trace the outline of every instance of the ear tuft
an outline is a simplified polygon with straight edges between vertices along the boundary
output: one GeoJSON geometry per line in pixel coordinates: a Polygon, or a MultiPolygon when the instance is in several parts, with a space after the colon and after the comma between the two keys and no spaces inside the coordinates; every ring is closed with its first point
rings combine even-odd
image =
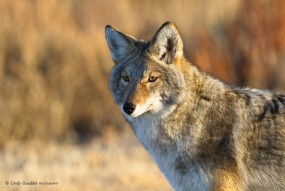
{"type": "Polygon", "coordinates": [[[172,64],[175,60],[175,59],[179,58],[183,56],[183,43],[180,35],[178,30],[174,24],[170,22],[166,22],[159,28],[156,34],[152,40],[149,48],[148,51],[152,54],[158,59],[168,64],[172,64]]]}
{"type": "Polygon", "coordinates": [[[112,26],[111,25],[107,25],[105,28],[105,35],[108,45],[109,49],[110,49],[113,61],[116,63],[120,62],[123,59],[131,52],[135,49],[134,44],[134,43],[136,40],[136,39],[132,37],[121,32],[112,26]]]}

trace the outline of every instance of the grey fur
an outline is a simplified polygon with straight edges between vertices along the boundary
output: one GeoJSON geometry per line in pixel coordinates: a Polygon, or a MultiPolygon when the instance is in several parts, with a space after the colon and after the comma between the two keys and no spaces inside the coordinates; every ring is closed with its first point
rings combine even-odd
{"type": "Polygon", "coordinates": [[[168,22],[161,27],[152,40],[148,42],[136,39],[122,33],[110,26],[106,26],[106,38],[111,51],[112,57],[116,64],[112,70],[109,83],[114,98],[117,104],[121,105],[127,102],[131,102],[143,105],[141,111],[134,117],[124,114],[138,138],[152,156],[175,190],[273,190],[285,190],[285,96],[279,93],[245,88],[246,89],[231,87],[203,73],[185,59],[183,55],[183,45],[179,32],[173,24],[168,22]],[[154,70],[160,75],[156,82],[148,82],[147,80],[154,70]],[[130,82],[123,82],[122,77],[122,72],[130,78],[130,82]],[[149,104],[151,109],[146,109],[145,104],[149,104]]]}

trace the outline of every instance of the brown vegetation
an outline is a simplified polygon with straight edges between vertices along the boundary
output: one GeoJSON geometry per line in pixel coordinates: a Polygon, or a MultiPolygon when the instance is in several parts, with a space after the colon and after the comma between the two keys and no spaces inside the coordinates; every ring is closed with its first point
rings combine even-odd
{"type": "Polygon", "coordinates": [[[99,135],[107,128],[121,130],[125,124],[119,112],[119,107],[115,107],[108,89],[108,75],[113,64],[104,38],[104,28],[106,24],[112,24],[125,31],[136,36],[149,39],[158,27],[167,20],[171,20],[176,23],[181,30],[187,43],[186,48],[187,53],[193,40],[192,36],[197,32],[197,27],[209,30],[220,21],[226,21],[233,16],[237,1],[232,1],[228,3],[217,1],[210,2],[186,1],[169,1],[165,3],[161,1],[141,1],[98,1],[86,0],[82,1],[70,0],[59,1],[55,0],[43,1],[26,0],[18,2],[3,0],[0,4],[1,29],[0,34],[0,78],[2,82],[0,88],[0,125],[1,129],[0,140],[0,146],[8,140],[38,138],[48,140],[68,140],[85,141],[94,135],[99,135]],[[199,25],[196,19],[204,21],[204,25],[199,25]],[[221,13],[215,10],[226,9],[221,13]],[[205,3],[211,7],[205,7],[205,3]]]}
{"type": "MultiPolygon", "coordinates": [[[[140,38],[150,39],[160,25],[167,20],[174,22],[182,33],[187,58],[203,70],[233,85],[273,89],[285,91],[285,13],[284,15],[285,3],[281,0],[272,1],[238,0],[225,1],[221,0],[211,1],[206,0],[158,1],[125,1],[61,0],[24,0],[20,1],[2,0],[0,4],[0,126],[0,165],[6,175],[0,179],[0,188],[5,190],[2,180],[21,177],[32,179],[42,173],[42,168],[47,172],[39,177],[46,180],[51,177],[63,182],[57,189],[66,188],[70,184],[70,190],[88,190],[83,181],[90,182],[90,190],[129,190],[151,190],[170,189],[161,175],[156,183],[157,169],[148,173],[150,169],[155,167],[137,143],[128,145],[129,136],[124,136],[116,142],[113,136],[125,135],[130,133],[117,107],[112,100],[108,86],[108,76],[113,64],[105,41],[104,30],[106,24],[111,24],[128,33],[140,38]],[[83,170],[73,174],[72,169],[79,170],[68,161],[75,160],[83,170]],[[69,142],[76,143],[89,143],[86,150],[81,146],[69,146],[69,142]],[[124,178],[120,173],[127,168],[129,163],[133,170],[128,171],[124,178]],[[115,156],[121,156],[120,168],[114,168],[118,161],[115,156]],[[41,148],[47,148],[47,154],[40,157],[41,148]],[[100,146],[105,140],[108,149],[106,150],[100,146]],[[22,152],[18,151],[24,149],[30,152],[22,152]],[[111,131],[112,137],[106,135],[111,131]],[[134,165],[133,160],[140,161],[134,165]],[[153,172],[154,176],[146,177],[153,172]],[[75,156],[71,152],[79,152],[75,156]],[[146,170],[139,167],[145,165],[146,170]],[[62,179],[60,173],[64,170],[62,179]],[[35,157],[38,162],[34,164],[35,157]],[[104,169],[99,166],[103,164],[104,169]]],[[[21,190],[20,187],[12,190],[21,190]]]]}
{"type": "Polygon", "coordinates": [[[285,15],[283,11],[285,7],[285,3],[281,0],[273,1],[264,1],[260,2],[253,0],[248,1],[243,1],[237,10],[235,18],[230,22],[221,24],[214,30],[209,33],[203,31],[196,33],[194,46],[190,49],[190,55],[193,59],[194,63],[198,64],[203,70],[212,73],[226,81],[239,86],[251,86],[256,88],[269,89],[273,89],[281,91],[285,91],[285,79],[284,75],[285,71],[285,41],[284,37],[285,31],[285,15]]]}

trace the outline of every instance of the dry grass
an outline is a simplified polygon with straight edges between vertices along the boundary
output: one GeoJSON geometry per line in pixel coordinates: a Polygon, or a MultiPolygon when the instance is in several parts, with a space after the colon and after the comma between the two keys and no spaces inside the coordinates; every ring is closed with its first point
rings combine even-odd
{"type": "Polygon", "coordinates": [[[105,41],[104,30],[106,24],[112,24],[127,32],[142,38],[150,38],[158,27],[167,20],[172,20],[181,28],[184,37],[191,36],[198,24],[196,19],[204,21],[200,26],[208,30],[218,22],[224,22],[233,16],[233,10],[235,9],[237,0],[226,3],[222,1],[182,1],[178,2],[174,1],[144,1],[144,4],[140,1],[115,1],[69,0],[59,1],[55,0],[41,1],[25,0],[18,2],[7,0],[2,0],[0,4],[0,56],[0,78],[2,82],[0,86],[0,126],[2,130],[0,137],[0,145],[11,139],[15,140],[39,137],[46,140],[57,139],[84,141],[88,139],[90,135],[100,135],[104,129],[116,127],[120,131],[125,124],[113,102],[108,87],[108,75],[113,64],[105,41]],[[209,5],[205,9],[205,4],[209,5]]]}
{"type": "Polygon", "coordinates": [[[273,89],[281,91],[285,91],[285,79],[284,75],[285,69],[285,41],[284,37],[285,31],[285,15],[283,10],[285,9],[285,2],[281,0],[273,1],[260,1],[251,0],[247,1],[243,1],[237,11],[236,16],[231,22],[225,23],[219,26],[213,31],[209,33],[202,31],[195,36],[195,45],[190,51],[190,55],[196,64],[200,66],[205,71],[212,73],[230,83],[240,86],[250,86],[263,89],[273,89]]]}
{"type": "Polygon", "coordinates": [[[235,85],[275,89],[285,92],[285,37],[285,3],[281,0],[272,1],[240,0],[225,1],[221,0],[183,0],[179,1],[169,0],[150,1],[78,0],[23,0],[19,1],[1,0],[0,5],[0,137],[0,190],[170,190],[169,186],[144,150],[135,140],[131,133],[125,129],[126,125],[113,101],[108,88],[108,76],[113,64],[105,41],[104,30],[106,24],[111,24],[128,33],[141,38],[150,39],[160,25],[167,20],[173,21],[181,31],[184,42],[186,56],[203,70],[235,85]],[[57,181],[60,185],[53,187],[14,187],[4,185],[5,180],[20,180],[57,181]]]}
{"type": "Polygon", "coordinates": [[[0,155],[1,165],[0,190],[31,190],[40,191],[44,190],[75,191],[79,190],[92,191],[96,190],[113,191],[129,190],[146,191],[172,190],[149,156],[137,141],[135,137],[126,134],[119,136],[112,133],[108,133],[109,142],[104,139],[93,140],[90,144],[82,146],[76,146],[68,144],[59,145],[52,143],[45,144],[40,141],[29,141],[24,144],[17,142],[9,144],[0,155]],[[24,182],[37,181],[38,185],[34,186],[25,186],[5,185],[6,181],[24,182]],[[38,184],[42,182],[54,182],[59,184],[42,186],[38,184]]]}

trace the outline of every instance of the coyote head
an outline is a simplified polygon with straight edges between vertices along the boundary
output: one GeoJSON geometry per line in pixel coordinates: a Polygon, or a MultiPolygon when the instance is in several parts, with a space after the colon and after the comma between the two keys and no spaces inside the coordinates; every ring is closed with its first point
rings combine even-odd
{"type": "Polygon", "coordinates": [[[105,31],[107,42],[110,50],[112,58],[115,64],[110,75],[109,85],[116,103],[120,105],[125,116],[137,117],[147,113],[151,113],[153,114],[161,112],[168,107],[180,103],[185,87],[185,82],[180,64],[180,62],[183,58],[183,45],[181,37],[177,29],[174,24],[167,22],[161,26],[151,41],[146,41],[137,39],[129,35],[123,33],[108,24],[105,31]]]}

